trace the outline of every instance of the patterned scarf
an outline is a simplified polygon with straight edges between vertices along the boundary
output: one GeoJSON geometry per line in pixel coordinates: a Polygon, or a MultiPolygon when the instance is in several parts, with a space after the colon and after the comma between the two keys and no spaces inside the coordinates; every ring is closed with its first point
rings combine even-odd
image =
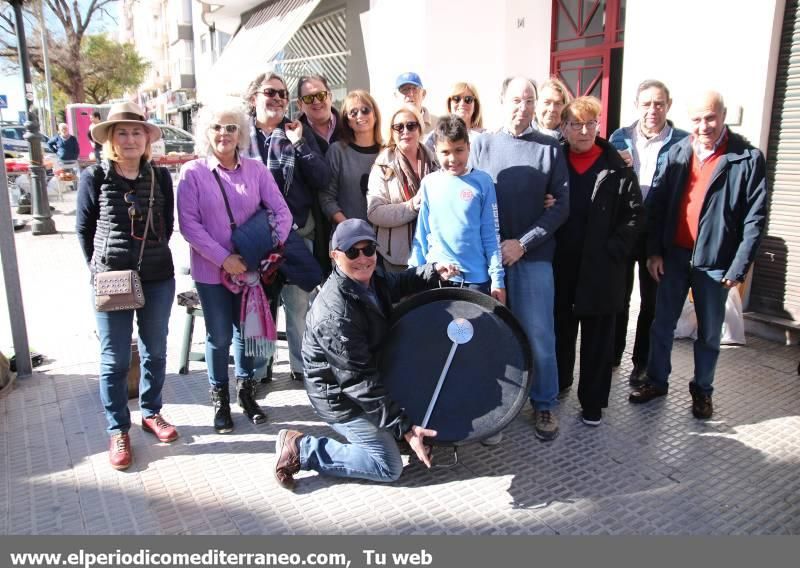
{"type": "Polygon", "coordinates": [[[406,202],[416,195],[419,190],[421,179],[436,169],[434,162],[420,144],[418,146],[416,159],[420,175],[417,175],[408,160],[399,148],[396,148],[394,152],[393,165],[394,170],[399,176],[406,202]]]}
{"type": "Polygon", "coordinates": [[[245,347],[245,355],[266,358],[272,357],[274,353],[277,339],[277,330],[269,308],[269,303],[264,291],[257,271],[251,271],[238,275],[231,275],[222,269],[221,273],[222,283],[229,291],[235,294],[242,293],[240,319],[241,333],[245,347]]]}
{"type": "MultiPolygon", "coordinates": [[[[289,121],[285,119],[266,137],[267,153],[267,160],[265,164],[272,174],[283,195],[287,196],[290,190],[294,175],[295,157],[295,148],[286,135],[284,125],[289,121]]],[[[257,128],[254,117],[250,120],[250,157],[261,159],[257,128]]]]}

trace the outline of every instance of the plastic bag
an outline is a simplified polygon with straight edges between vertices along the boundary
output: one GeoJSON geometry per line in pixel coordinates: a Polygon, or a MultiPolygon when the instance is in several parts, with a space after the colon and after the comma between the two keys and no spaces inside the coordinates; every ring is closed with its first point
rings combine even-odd
{"type": "Polygon", "coordinates": [[[697,323],[696,314],[694,309],[694,305],[687,296],[679,319],[676,325],[674,333],[674,338],[686,338],[697,339],[697,323]]]}
{"type": "Polygon", "coordinates": [[[743,345],[746,344],[742,305],[741,298],[737,287],[733,287],[729,292],[726,303],[725,310],[725,319],[722,328],[721,344],[739,344],[743,345]]]}

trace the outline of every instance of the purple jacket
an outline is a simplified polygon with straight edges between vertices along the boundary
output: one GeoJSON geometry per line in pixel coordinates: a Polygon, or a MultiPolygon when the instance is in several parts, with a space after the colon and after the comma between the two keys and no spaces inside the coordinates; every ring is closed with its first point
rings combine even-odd
{"type": "Polygon", "coordinates": [[[239,166],[233,170],[226,170],[213,155],[188,162],[181,169],[177,192],[177,203],[179,231],[191,246],[190,266],[192,278],[196,282],[208,284],[221,284],[220,269],[224,261],[235,250],[231,238],[231,227],[223,198],[213,173],[216,168],[224,186],[235,222],[238,226],[248,220],[262,204],[274,213],[279,240],[284,243],[292,226],[292,216],[270,172],[260,161],[242,157],[239,166]]]}

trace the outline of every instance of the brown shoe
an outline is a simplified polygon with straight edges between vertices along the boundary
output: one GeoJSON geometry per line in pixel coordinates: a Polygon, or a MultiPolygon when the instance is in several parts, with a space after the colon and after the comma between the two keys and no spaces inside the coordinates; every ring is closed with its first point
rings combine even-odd
{"type": "Polygon", "coordinates": [[[293,475],[300,470],[299,442],[303,435],[300,431],[281,429],[278,434],[276,445],[276,459],[274,473],[275,478],[279,484],[286,489],[293,490],[295,483],[293,475]]]}
{"type": "Polygon", "coordinates": [[[629,402],[637,404],[646,403],[656,398],[664,396],[668,393],[668,389],[660,387],[648,382],[639,387],[631,392],[629,396],[629,402]]]}
{"type": "Polygon", "coordinates": [[[160,442],[168,443],[173,441],[178,438],[178,433],[175,427],[166,421],[161,414],[157,414],[150,417],[142,417],[142,429],[146,432],[154,434],[160,442]]]}
{"type": "Polygon", "coordinates": [[[114,469],[121,470],[127,469],[132,464],[132,450],[128,433],[120,433],[112,436],[110,440],[109,457],[110,464],[114,469]]]}
{"type": "Polygon", "coordinates": [[[713,414],[713,406],[711,394],[705,394],[701,392],[690,382],[690,393],[692,397],[692,412],[694,417],[701,420],[710,419],[713,414]]]}

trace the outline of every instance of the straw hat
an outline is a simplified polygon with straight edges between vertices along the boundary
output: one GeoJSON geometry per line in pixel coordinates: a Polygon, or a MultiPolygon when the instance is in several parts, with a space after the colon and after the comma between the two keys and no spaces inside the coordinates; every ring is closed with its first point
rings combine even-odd
{"type": "Polygon", "coordinates": [[[162,137],[161,129],[156,125],[148,122],[147,123],[144,110],[138,105],[132,102],[123,102],[112,105],[106,120],[91,126],[90,133],[94,141],[101,144],[107,141],[110,127],[119,123],[141,123],[144,128],[148,131],[151,144],[162,137]]]}

